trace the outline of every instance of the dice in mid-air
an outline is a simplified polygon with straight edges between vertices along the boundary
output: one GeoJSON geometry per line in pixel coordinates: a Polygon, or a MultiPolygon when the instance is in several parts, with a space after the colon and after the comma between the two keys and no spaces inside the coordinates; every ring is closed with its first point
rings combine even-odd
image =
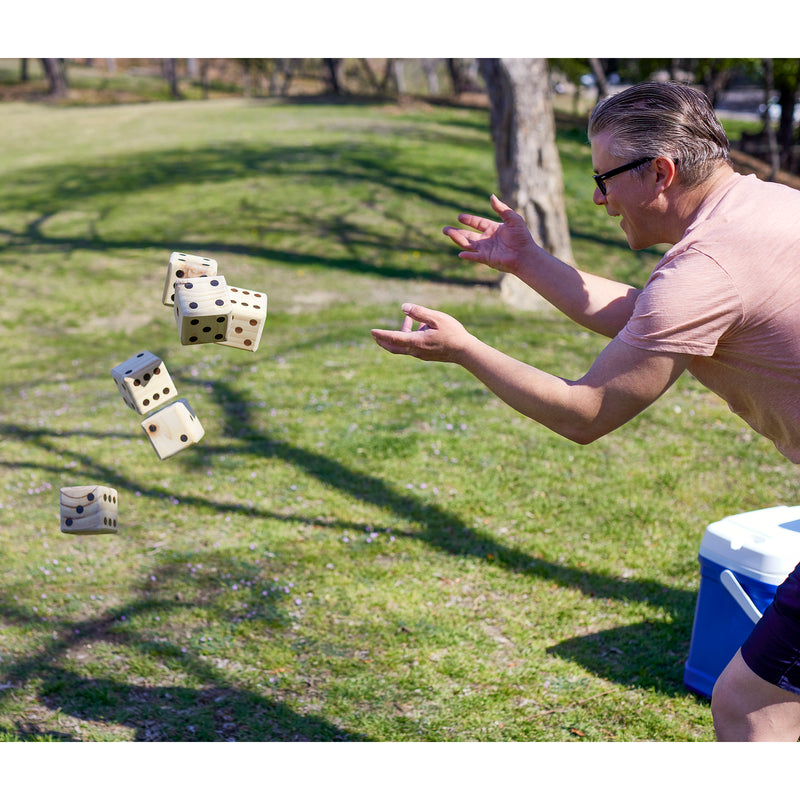
{"type": "Polygon", "coordinates": [[[255,352],[259,345],[267,314],[267,294],[237,287],[228,286],[229,299],[231,306],[231,313],[226,339],[217,343],[255,352]]]}
{"type": "Polygon", "coordinates": [[[231,306],[227,284],[224,276],[215,276],[178,280],[175,284],[175,295],[174,312],[181,343],[185,345],[219,342],[226,340],[231,313],[231,306]]]}
{"type": "Polygon", "coordinates": [[[63,487],[60,491],[60,504],[61,532],[79,534],[102,533],[118,533],[118,495],[115,489],[98,485],[87,485],[85,486],[63,487]]]}
{"type": "Polygon", "coordinates": [[[174,306],[175,292],[174,284],[177,280],[217,275],[218,264],[214,259],[178,252],[173,252],[170,257],[167,268],[167,272],[162,299],[163,305],[174,306]]]}
{"type": "Polygon", "coordinates": [[[186,400],[178,400],[152,414],[141,422],[141,426],[147,435],[159,458],[163,460],[200,441],[204,434],[204,428],[186,400]]]}
{"type": "Polygon", "coordinates": [[[177,392],[172,379],[161,359],[147,350],[138,353],[111,370],[112,376],[126,404],[131,408],[141,414],[148,413],[176,397],[177,392]]]}

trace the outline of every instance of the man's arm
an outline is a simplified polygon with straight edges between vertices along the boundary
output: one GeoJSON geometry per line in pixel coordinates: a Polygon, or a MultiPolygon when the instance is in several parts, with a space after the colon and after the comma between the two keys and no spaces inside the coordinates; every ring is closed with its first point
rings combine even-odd
{"type": "Polygon", "coordinates": [[[493,195],[491,205],[501,218],[501,223],[471,214],[459,214],[459,222],[471,229],[447,227],[442,232],[463,250],[458,254],[461,259],[483,263],[497,270],[515,275],[572,320],[590,330],[612,338],[622,329],[631,315],[639,290],[629,285],[584,272],[556,258],[535,243],[522,217],[493,195]]]}
{"type": "Polygon", "coordinates": [[[449,362],[459,364],[487,386],[497,397],[522,414],[579,444],[588,444],[631,420],[664,393],[687,367],[692,356],[677,354],[655,353],[632,347],[617,339],[611,341],[584,376],[577,380],[569,380],[549,374],[500,352],[468,333],[458,321],[444,313],[409,304],[402,307],[408,318],[422,323],[418,330],[412,331],[407,320],[400,331],[372,331],[375,341],[389,352],[410,355],[424,360],[449,362]]]}

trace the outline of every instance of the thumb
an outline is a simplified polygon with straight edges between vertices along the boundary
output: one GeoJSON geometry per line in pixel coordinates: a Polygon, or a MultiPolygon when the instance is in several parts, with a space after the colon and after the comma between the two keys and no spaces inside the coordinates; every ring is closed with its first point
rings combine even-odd
{"type": "Polygon", "coordinates": [[[404,314],[416,321],[431,325],[432,324],[437,312],[429,308],[411,303],[404,303],[401,308],[404,314]]]}
{"type": "Polygon", "coordinates": [[[512,208],[499,199],[496,195],[492,194],[490,200],[492,207],[500,216],[505,223],[514,217],[519,216],[512,208]]]}

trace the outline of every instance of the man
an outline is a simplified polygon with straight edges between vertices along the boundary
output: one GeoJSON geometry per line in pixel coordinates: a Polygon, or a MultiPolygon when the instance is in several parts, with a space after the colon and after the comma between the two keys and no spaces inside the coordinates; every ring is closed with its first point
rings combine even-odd
{"type": "MultiPolygon", "coordinates": [[[[445,227],[444,232],[461,249],[460,257],[514,274],[577,323],[612,339],[582,378],[570,381],[524,364],[481,342],[449,315],[413,304],[402,305],[406,316],[400,331],[372,330],[375,341],[389,352],[462,365],[511,407],[573,441],[584,445],[625,424],[661,396],[685,370],[727,401],[731,409],[795,463],[800,463],[800,192],[735,173],[730,162],[728,140],[705,95],[679,84],[645,83],[604,99],[594,110],[588,123],[596,185],[593,201],[618,218],[632,250],[662,243],[672,245],[640,289],[586,273],[554,258],[535,244],[521,217],[493,196],[490,203],[502,222],[462,213],[458,219],[466,228],[445,227]]],[[[773,605],[717,681],[711,704],[718,740],[797,740],[800,735],[800,566],[778,591],[773,605]]]]}

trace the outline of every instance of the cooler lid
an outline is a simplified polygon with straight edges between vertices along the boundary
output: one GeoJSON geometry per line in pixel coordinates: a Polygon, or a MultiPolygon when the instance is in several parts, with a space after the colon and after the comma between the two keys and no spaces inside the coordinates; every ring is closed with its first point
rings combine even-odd
{"type": "Polygon", "coordinates": [[[778,584],[800,563],[800,506],[777,506],[729,516],[708,526],[701,542],[700,555],[721,565],[756,579],[778,584]]]}

